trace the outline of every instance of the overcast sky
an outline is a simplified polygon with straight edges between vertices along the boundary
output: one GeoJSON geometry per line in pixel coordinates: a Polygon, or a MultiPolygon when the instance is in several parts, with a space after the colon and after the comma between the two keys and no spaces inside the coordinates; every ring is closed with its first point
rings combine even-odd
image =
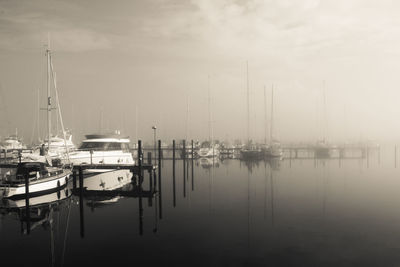
{"type": "MultiPolygon", "coordinates": [[[[327,138],[333,141],[368,139],[398,140],[400,133],[400,93],[398,88],[400,83],[400,1],[360,0],[233,1],[215,0],[181,1],[132,1],[85,0],[51,1],[38,0],[16,1],[0,0],[0,135],[4,136],[14,132],[16,127],[27,143],[38,137],[34,129],[37,118],[37,96],[40,89],[41,106],[45,106],[46,80],[45,44],[49,33],[60,96],[64,124],[71,129],[77,142],[86,134],[100,131],[101,112],[103,114],[102,129],[119,129],[134,139],[136,135],[145,140],[152,140],[152,124],[157,124],[159,136],[163,139],[182,138],[187,134],[189,139],[208,138],[208,85],[210,87],[213,132],[216,139],[246,138],[246,60],[249,64],[250,98],[250,137],[261,141],[264,136],[264,86],[266,86],[267,108],[269,114],[271,86],[275,86],[275,136],[283,141],[314,141],[322,136],[325,128],[327,138]],[[324,113],[323,96],[324,86],[326,95],[326,117],[324,113]]],[[[40,115],[42,138],[45,134],[45,111],[40,115]]]]}

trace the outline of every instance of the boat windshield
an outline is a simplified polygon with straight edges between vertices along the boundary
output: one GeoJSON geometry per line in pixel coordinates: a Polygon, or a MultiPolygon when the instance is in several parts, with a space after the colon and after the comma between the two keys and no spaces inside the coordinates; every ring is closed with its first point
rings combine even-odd
{"type": "Polygon", "coordinates": [[[29,178],[30,178],[35,176],[37,171],[38,172],[42,174],[42,175],[47,174],[48,171],[46,170],[45,165],[44,163],[34,162],[31,162],[27,163],[22,163],[18,165],[16,172],[16,178],[19,179],[23,179],[27,174],[29,178]]]}
{"type": "Polygon", "coordinates": [[[201,144],[201,148],[210,148],[211,146],[210,142],[206,141],[205,141],[201,144]]]}
{"type": "Polygon", "coordinates": [[[103,150],[109,151],[118,150],[127,151],[129,150],[129,146],[127,143],[111,142],[83,142],[81,146],[80,147],[81,150],[94,150],[101,151],[99,150],[105,151],[103,150]]]}

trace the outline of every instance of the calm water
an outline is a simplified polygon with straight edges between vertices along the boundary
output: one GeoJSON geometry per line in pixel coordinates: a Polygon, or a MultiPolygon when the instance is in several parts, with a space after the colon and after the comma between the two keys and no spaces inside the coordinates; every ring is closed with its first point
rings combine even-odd
{"type": "MultiPolygon", "coordinates": [[[[3,264],[22,265],[51,265],[60,266],[126,264],[141,266],[159,265],[182,266],[400,266],[400,168],[395,168],[392,150],[388,149],[381,152],[381,156],[371,154],[369,160],[352,159],[344,160],[315,160],[311,159],[248,163],[235,160],[208,162],[194,161],[193,175],[191,165],[184,176],[183,160],[176,161],[175,172],[175,199],[172,160],[164,160],[162,171],[162,201],[155,196],[150,206],[147,198],[142,198],[143,218],[139,213],[139,199],[131,197],[118,197],[103,199],[84,198],[83,221],[80,215],[79,196],[60,195],[63,200],[31,208],[30,231],[28,235],[23,209],[3,209],[0,226],[0,251],[3,264]]],[[[104,176],[99,180],[98,187],[108,183],[104,176]]],[[[54,195],[48,199],[56,201],[58,196],[54,195]]],[[[148,175],[144,187],[148,188],[148,175]]]]}

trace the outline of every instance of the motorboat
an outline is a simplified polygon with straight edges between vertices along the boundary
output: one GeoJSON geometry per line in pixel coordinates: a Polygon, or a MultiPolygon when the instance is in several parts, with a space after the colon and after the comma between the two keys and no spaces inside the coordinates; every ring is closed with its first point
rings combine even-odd
{"type": "Polygon", "coordinates": [[[258,160],[263,158],[264,157],[264,153],[262,149],[258,146],[254,144],[249,143],[247,146],[240,151],[242,160],[258,160]]]}
{"type": "Polygon", "coordinates": [[[26,149],[26,147],[21,141],[18,137],[17,135],[10,135],[9,137],[5,138],[1,145],[1,149],[3,150],[10,151],[24,149],[26,149]]]}
{"type": "Polygon", "coordinates": [[[325,139],[324,140],[318,141],[314,149],[316,159],[317,158],[330,158],[330,147],[328,143],[327,143],[325,139]]]}
{"type": "MultiPolygon", "coordinates": [[[[130,142],[129,137],[123,137],[118,134],[92,134],[90,135],[86,135],[86,139],[82,143],[78,150],[69,153],[69,160],[73,165],[96,164],[135,164],[132,154],[129,149],[129,144],[130,142]]],[[[97,170],[100,171],[106,171],[104,170],[97,170]]]]}
{"type": "Polygon", "coordinates": [[[33,197],[58,191],[64,188],[68,183],[69,178],[71,174],[71,170],[58,167],[51,167],[47,160],[45,161],[32,161],[22,162],[15,164],[4,164],[0,165],[1,170],[0,175],[1,180],[0,183],[0,197],[7,198],[14,198],[14,199],[26,197],[26,186],[28,186],[28,196],[33,197]],[[29,184],[26,184],[27,180],[29,184]]]}
{"type": "Polygon", "coordinates": [[[56,136],[52,136],[50,139],[50,143],[47,139],[43,145],[48,146],[47,144],[49,144],[49,148],[47,152],[50,157],[55,158],[66,158],[66,154],[76,150],[76,147],[72,141],[72,135],[69,135],[66,139],[56,136]]]}
{"type": "Polygon", "coordinates": [[[205,141],[201,143],[200,148],[198,151],[198,154],[200,158],[207,158],[218,157],[219,155],[219,145],[208,141],[205,141]]]}
{"type": "Polygon", "coordinates": [[[282,158],[283,156],[283,150],[282,150],[280,142],[274,140],[265,150],[264,154],[266,158],[282,158]]]}

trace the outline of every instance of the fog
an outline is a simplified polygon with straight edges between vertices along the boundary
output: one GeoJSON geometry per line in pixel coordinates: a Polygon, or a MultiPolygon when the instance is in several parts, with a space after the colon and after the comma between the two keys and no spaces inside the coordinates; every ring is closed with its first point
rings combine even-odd
{"type": "Polygon", "coordinates": [[[352,142],[374,140],[382,142],[399,140],[400,128],[396,118],[400,115],[399,99],[400,35],[400,3],[395,1],[368,1],[354,0],[324,1],[313,0],[293,1],[229,1],[221,0],[187,1],[43,1],[12,1],[0,0],[0,136],[7,136],[17,129],[26,144],[46,135],[46,111],[40,111],[40,133],[35,129],[38,115],[38,92],[41,108],[46,105],[46,62],[45,51],[49,36],[63,117],[65,126],[71,130],[75,141],[81,140],[84,134],[118,130],[134,139],[152,140],[152,125],[157,125],[157,136],[163,140],[180,139],[207,139],[209,135],[209,99],[213,138],[230,140],[247,138],[247,77],[249,81],[250,138],[259,141],[264,139],[266,127],[270,127],[271,89],[274,85],[274,136],[283,142],[315,142],[325,136],[330,142],[352,142]]]}

